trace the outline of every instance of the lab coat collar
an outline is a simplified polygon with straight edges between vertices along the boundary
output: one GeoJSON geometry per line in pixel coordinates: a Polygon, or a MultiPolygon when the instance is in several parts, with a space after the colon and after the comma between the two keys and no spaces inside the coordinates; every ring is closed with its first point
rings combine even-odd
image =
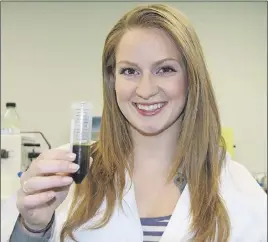
{"type": "Polygon", "coordinates": [[[137,210],[137,206],[135,196],[135,190],[134,183],[132,181],[130,176],[128,172],[126,172],[126,177],[125,175],[126,183],[124,190],[123,200],[129,207],[135,218],[139,218],[137,210]]]}
{"type": "MultiPolygon", "coordinates": [[[[190,206],[189,208],[190,201],[190,197],[188,185],[187,183],[181,195],[178,200],[169,222],[165,229],[160,241],[161,242],[183,241],[187,241],[190,237],[189,229],[190,213],[190,206]]],[[[126,181],[125,194],[123,199],[126,203],[130,209],[135,220],[139,222],[140,228],[138,229],[143,230],[140,224],[140,220],[137,207],[135,196],[135,188],[133,184],[129,175],[126,175],[126,181]]]]}

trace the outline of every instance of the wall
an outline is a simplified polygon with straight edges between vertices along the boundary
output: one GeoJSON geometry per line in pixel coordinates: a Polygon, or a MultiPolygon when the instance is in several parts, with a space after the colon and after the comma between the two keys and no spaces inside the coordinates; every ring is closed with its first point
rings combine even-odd
{"type": "MultiPolygon", "coordinates": [[[[54,147],[68,142],[69,138],[70,114],[70,103],[76,100],[91,100],[95,106],[94,113],[100,116],[102,108],[101,59],[104,40],[108,32],[119,17],[126,11],[140,3],[132,2],[118,3],[89,2],[2,2],[2,28],[1,43],[2,71],[1,112],[6,101],[16,101],[24,130],[38,130],[43,131],[54,147]]],[[[267,104],[266,100],[267,90],[267,12],[265,3],[243,2],[178,2],[169,4],[177,7],[188,16],[195,27],[202,43],[218,100],[223,125],[233,127],[236,146],[235,159],[247,166],[253,172],[267,170],[267,104]]]]}

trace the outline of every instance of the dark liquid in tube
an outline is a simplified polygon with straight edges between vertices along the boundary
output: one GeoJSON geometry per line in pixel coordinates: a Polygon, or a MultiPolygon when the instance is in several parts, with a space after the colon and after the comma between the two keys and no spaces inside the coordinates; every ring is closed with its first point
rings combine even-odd
{"type": "Polygon", "coordinates": [[[71,174],[71,175],[73,179],[76,184],[80,184],[88,173],[89,168],[90,156],[90,146],[88,145],[73,145],[72,152],[76,154],[76,158],[74,162],[80,166],[79,170],[75,173],[71,174]]]}

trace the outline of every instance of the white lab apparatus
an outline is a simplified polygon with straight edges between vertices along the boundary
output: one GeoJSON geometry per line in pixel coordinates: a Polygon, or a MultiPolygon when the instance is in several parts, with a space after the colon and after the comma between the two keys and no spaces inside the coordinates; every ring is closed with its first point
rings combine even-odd
{"type": "MultiPolygon", "coordinates": [[[[1,201],[5,200],[16,193],[20,186],[20,179],[18,175],[21,172],[26,170],[30,164],[29,154],[31,151],[28,146],[24,146],[24,144],[36,144],[36,139],[33,137],[20,134],[1,134],[1,201]],[[2,156],[2,152],[8,153],[6,157],[2,156]]],[[[41,153],[40,147],[35,150],[39,153],[41,153]]]]}
{"type": "Polygon", "coordinates": [[[4,150],[7,152],[8,156],[7,158],[2,158],[1,156],[1,200],[3,200],[7,198],[13,194],[18,189],[20,184],[20,180],[17,174],[21,171],[23,164],[25,160],[25,155],[22,148],[22,139],[21,135],[3,135],[2,133],[1,138],[1,151],[4,150]]]}

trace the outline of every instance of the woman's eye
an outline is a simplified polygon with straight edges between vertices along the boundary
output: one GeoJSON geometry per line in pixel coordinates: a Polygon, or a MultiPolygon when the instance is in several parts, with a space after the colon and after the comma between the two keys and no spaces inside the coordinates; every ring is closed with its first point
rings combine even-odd
{"type": "Polygon", "coordinates": [[[176,72],[176,70],[174,68],[170,67],[161,67],[163,68],[159,68],[161,69],[157,72],[161,74],[168,73],[176,72]]]}
{"type": "Polygon", "coordinates": [[[133,75],[137,75],[138,73],[135,69],[131,68],[123,68],[120,70],[120,74],[121,74],[129,76],[133,75]]]}

